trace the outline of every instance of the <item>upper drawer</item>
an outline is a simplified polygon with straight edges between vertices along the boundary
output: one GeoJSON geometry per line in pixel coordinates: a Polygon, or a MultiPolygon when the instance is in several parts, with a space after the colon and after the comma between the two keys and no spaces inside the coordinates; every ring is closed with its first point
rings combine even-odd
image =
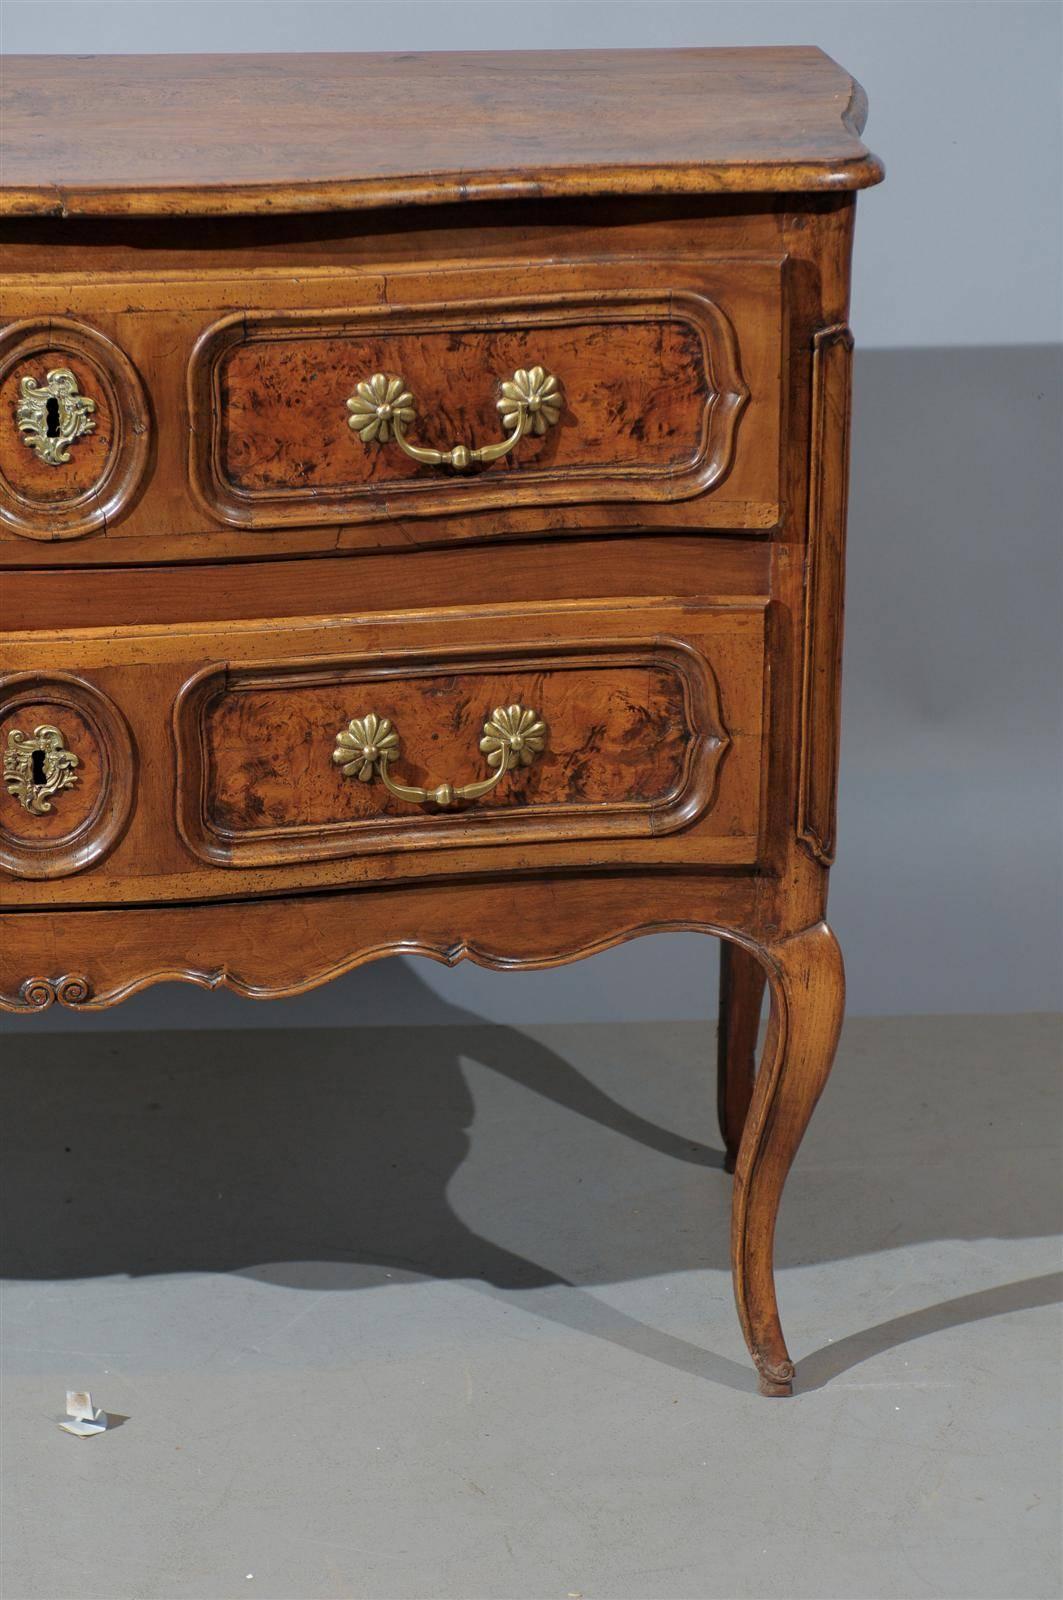
{"type": "Polygon", "coordinates": [[[273,269],[196,280],[167,276],[11,284],[4,302],[20,316],[0,350],[0,536],[20,546],[78,539],[76,559],[170,560],[261,554],[261,533],[273,548],[298,550],[631,525],[769,529],[778,523],[784,326],[781,258],[628,258],[624,260],[514,263],[423,269],[280,272],[273,269]]]}
{"type": "Polygon", "coordinates": [[[204,509],[226,522],[252,527],[449,514],[494,508],[626,501],[664,505],[716,491],[732,506],[737,498],[773,518],[778,499],[780,319],[777,305],[766,304],[774,274],[742,264],[727,271],[727,310],[706,288],[694,289],[675,268],[641,262],[618,288],[615,270],[587,265],[578,286],[559,292],[550,269],[526,270],[519,294],[507,294],[507,273],[435,274],[427,284],[432,300],[321,311],[262,312],[223,319],[199,343],[190,368],[191,478],[204,509]]]}

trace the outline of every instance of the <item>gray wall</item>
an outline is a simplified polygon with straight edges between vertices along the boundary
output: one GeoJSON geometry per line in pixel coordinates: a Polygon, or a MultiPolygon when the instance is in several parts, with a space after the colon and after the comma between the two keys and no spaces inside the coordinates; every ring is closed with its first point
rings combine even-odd
{"type": "MultiPolygon", "coordinates": [[[[6,52],[560,47],[815,42],[842,61],[867,88],[872,110],[866,138],[888,165],[887,183],[860,200],[852,319],[858,342],[839,863],[833,875],[831,913],[847,956],[854,1013],[1044,1010],[1060,1004],[1063,638],[1060,507],[1063,503],[1063,165],[1060,135],[1063,13],[1055,3],[591,4],[263,4],[257,0],[23,4],[10,0],[1,9],[6,52]]],[[[659,936],[554,973],[502,975],[388,960],[304,999],[261,1007],[185,989],[156,990],[101,1018],[71,1019],[52,1011],[34,1026],[180,1027],[463,1020],[470,1013],[498,1021],[705,1016],[714,1009],[714,946],[694,936],[659,936]]]]}

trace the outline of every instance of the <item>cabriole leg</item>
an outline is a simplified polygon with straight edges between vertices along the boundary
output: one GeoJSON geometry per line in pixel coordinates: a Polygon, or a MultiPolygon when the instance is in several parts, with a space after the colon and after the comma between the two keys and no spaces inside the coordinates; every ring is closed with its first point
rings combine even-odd
{"type": "Polygon", "coordinates": [[[717,1101],[719,1125],[725,1148],[725,1164],[727,1172],[733,1172],[752,1094],[756,1068],[756,1049],[761,1009],[767,975],[761,963],[742,947],[725,940],[720,945],[719,1015],[717,1037],[717,1101]]]}
{"type": "Polygon", "coordinates": [[[768,1395],[791,1395],[794,1371],[779,1322],[773,1271],[773,1253],[776,1218],[784,1182],[834,1059],[844,1006],[844,974],[840,950],[832,931],[823,922],[759,951],[770,989],[771,1011],[762,1064],[757,1076],[736,1162],[732,1212],[732,1266],[737,1307],[746,1340],[759,1374],[761,1392],[768,1395]]]}

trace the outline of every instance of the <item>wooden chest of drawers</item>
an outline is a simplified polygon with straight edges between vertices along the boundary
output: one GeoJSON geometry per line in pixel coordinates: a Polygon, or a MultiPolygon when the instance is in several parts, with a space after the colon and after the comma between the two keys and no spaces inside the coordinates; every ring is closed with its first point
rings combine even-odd
{"type": "Polygon", "coordinates": [[[815,49],[398,57],[21,58],[8,63],[0,213],[0,561],[3,571],[0,838],[0,1003],[15,1011],[104,1007],[157,980],[180,978],[260,996],[296,993],[374,957],[401,950],[507,968],[552,966],[656,929],[701,929],[724,941],[718,1065],[721,1128],[734,1174],[734,1272],[740,1317],[766,1393],[789,1393],[793,1372],[775,1309],[771,1244],[782,1183],[830,1066],[842,1012],[842,962],[823,915],[833,847],[851,342],[846,323],[855,192],[882,175],[861,141],[861,90],[815,49]],[[772,1016],[759,1070],[753,1056],[765,983],[772,1016]]]}

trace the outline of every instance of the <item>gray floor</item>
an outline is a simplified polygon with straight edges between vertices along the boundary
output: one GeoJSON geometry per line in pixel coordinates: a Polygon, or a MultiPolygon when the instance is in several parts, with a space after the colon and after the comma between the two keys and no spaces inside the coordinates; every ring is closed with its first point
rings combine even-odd
{"type": "Polygon", "coordinates": [[[708,1072],[710,1035],[697,1025],[347,1030],[26,1036],[5,1041],[4,1102],[3,1544],[3,1600],[474,1598],[951,1597],[1027,1600],[1059,1593],[1060,1033],[1058,1020],[1026,1018],[855,1021],[788,1188],[779,1237],[780,1299],[801,1386],[792,1402],[759,1399],[736,1326],[726,1265],[729,1183],[720,1167],[708,1072]],[[96,1439],[73,1440],[54,1426],[67,1387],[86,1387],[125,1423],[96,1439]]]}

